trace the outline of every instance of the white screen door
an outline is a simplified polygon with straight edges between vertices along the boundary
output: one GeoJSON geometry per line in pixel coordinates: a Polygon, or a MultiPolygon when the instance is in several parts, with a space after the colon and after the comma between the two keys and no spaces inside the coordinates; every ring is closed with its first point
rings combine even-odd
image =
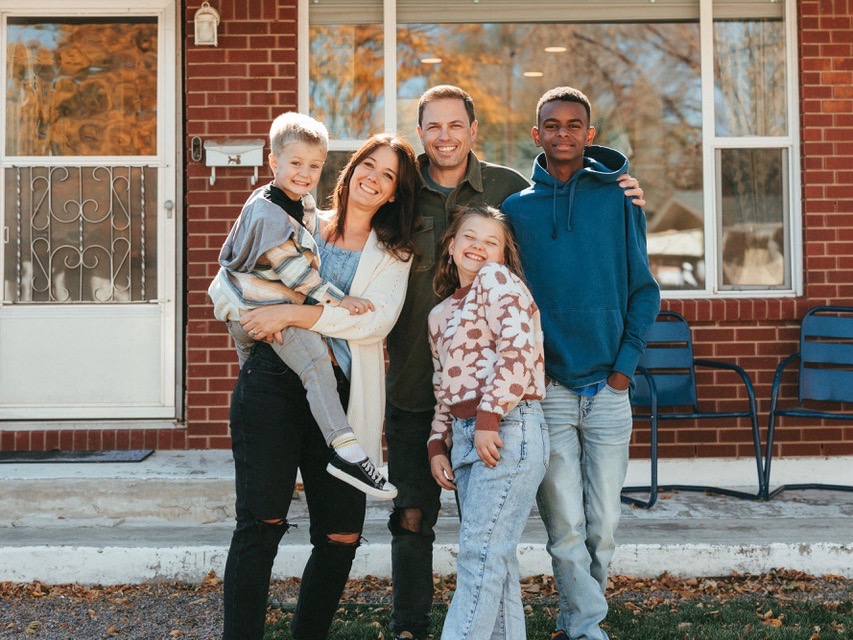
{"type": "Polygon", "coordinates": [[[3,236],[0,252],[3,268],[3,294],[0,303],[0,420],[129,419],[175,417],[175,192],[175,10],[173,0],[25,2],[0,0],[2,27],[3,84],[2,189],[3,236]]]}

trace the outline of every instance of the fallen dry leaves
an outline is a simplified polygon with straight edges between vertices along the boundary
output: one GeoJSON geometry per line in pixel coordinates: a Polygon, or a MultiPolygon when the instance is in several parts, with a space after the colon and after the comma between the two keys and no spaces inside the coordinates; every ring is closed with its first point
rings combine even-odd
{"type": "MultiPolygon", "coordinates": [[[[840,576],[830,575],[819,577],[797,571],[773,570],[767,573],[754,575],[734,573],[725,577],[702,577],[680,578],[665,573],[655,578],[640,578],[624,575],[611,576],[608,583],[608,596],[613,599],[628,595],[636,603],[639,596],[646,596],[643,606],[650,608],[674,598],[707,598],[722,602],[743,595],[760,595],[780,599],[801,599],[810,595],[823,598],[828,593],[847,593],[848,598],[852,589],[850,580],[840,576]]],[[[66,597],[87,600],[107,598],[122,603],[130,594],[148,591],[154,587],[150,584],[105,586],[72,584],[53,585],[38,581],[30,583],[0,582],[0,598],[37,598],[62,595],[66,597]]],[[[391,584],[390,579],[367,576],[348,582],[342,601],[390,602],[391,584]]],[[[545,574],[522,579],[522,592],[525,599],[536,600],[556,596],[556,587],[552,578],[545,574]]],[[[200,584],[173,583],[177,590],[185,591],[190,590],[201,594],[221,589],[222,579],[211,571],[200,584]]],[[[439,600],[449,600],[455,588],[455,576],[434,576],[435,594],[439,600]]],[[[292,578],[274,583],[272,590],[296,594],[300,580],[292,578]]],[[[773,611],[759,613],[763,621],[774,620],[773,611]]]]}

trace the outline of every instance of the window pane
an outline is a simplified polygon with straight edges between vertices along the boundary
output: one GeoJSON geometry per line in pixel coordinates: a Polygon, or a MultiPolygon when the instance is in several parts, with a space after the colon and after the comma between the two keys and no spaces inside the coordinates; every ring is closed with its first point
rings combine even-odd
{"type": "Polygon", "coordinates": [[[311,115],[324,123],[333,139],[361,139],[384,130],[384,111],[383,34],[381,25],[351,25],[313,26],[310,30],[309,110],[311,115]]]}
{"type": "Polygon", "coordinates": [[[7,27],[6,153],[12,155],[39,156],[123,156],[156,155],[157,43],[156,18],[127,19],[122,21],[66,18],[41,20],[10,18],[7,27]]]}
{"type": "Polygon", "coordinates": [[[336,151],[330,150],[327,157],[316,192],[317,206],[322,209],[330,209],[332,205],[330,199],[333,192],[339,175],[346,165],[353,153],[354,152],[348,150],[342,151],[336,151]]]}
{"type": "Polygon", "coordinates": [[[780,149],[722,149],[720,153],[721,206],[722,220],[722,285],[727,288],[758,286],[784,286],[788,284],[786,276],[787,250],[785,227],[785,151],[780,149]]]}
{"type": "Polygon", "coordinates": [[[10,232],[5,254],[4,276],[5,284],[4,300],[13,303],[82,303],[137,302],[157,299],[157,245],[156,168],[101,166],[97,167],[15,167],[5,171],[5,225],[10,232]]]}
{"type": "Polygon", "coordinates": [[[637,23],[605,24],[410,24],[398,27],[398,130],[413,137],[417,124],[417,101],[423,90],[440,83],[458,84],[471,94],[476,104],[479,129],[475,151],[484,159],[514,167],[528,177],[537,151],[530,134],[538,98],[548,89],[561,84],[576,86],[588,94],[593,106],[592,120],[597,129],[596,143],[614,147],[629,157],[631,174],[641,179],[648,205],[651,262],[665,288],[702,288],[704,268],[700,67],[698,23],[659,24],[637,23]],[[651,240],[660,234],[665,241],[651,240]]]}
{"type": "Polygon", "coordinates": [[[721,136],[783,136],[787,134],[785,51],[784,23],[779,20],[751,20],[747,21],[714,21],[715,101],[716,135],[721,136]]]}

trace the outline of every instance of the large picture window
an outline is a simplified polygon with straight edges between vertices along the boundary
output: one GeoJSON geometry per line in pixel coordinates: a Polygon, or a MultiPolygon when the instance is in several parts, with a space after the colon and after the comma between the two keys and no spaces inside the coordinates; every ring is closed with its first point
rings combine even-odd
{"type": "Polygon", "coordinates": [[[591,98],[597,143],[616,148],[629,158],[631,174],[640,179],[646,194],[650,263],[661,286],[670,296],[739,295],[790,295],[798,292],[798,236],[796,132],[796,103],[791,81],[793,2],[684,0],[662,3],[631,1],[590,6],[587,2],[431,2],[412,0],[322,0],[302,3],[308,19],[307,77],[302,79],[301,106],[328,125],[334,144],[325,185],[330,185],[341,163],[360,139],[381,130],[397,130],[416,143],[417,101],[423,90],[440,83],[458,84],[474,97],[480,127],[474,151],[484,159],[510,166],[529,176],[537,151],[530,136],[538,97],[551,87],[565,84],[581,88],[591,98]]]}

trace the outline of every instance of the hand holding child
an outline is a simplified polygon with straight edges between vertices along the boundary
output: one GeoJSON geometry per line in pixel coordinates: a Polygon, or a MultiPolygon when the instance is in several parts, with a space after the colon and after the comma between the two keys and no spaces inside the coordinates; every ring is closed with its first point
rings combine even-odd
{"type": "Polygon", "coordinates": [[[503,443],[497,431],[493,431],[475,430],[474,441],[475,447],[480,458],[488,467],[496,467],[501,457],[498,449],[503,448],[503,443]]]}
{"type": "Polygon", "coordinates": [[[376,310],[373,304],[369,299],[347,295],[340,301],[339,306],[348,310],[351,315],[357,315],[366,312],[376,310]]]}
{"type": "Polygon", "coordinates": [[[432,475],[436,481],[442,488],[450,490],[456,490],[456,486],[453,482],[455,479],[450,462],[447,456],[439,454],[432,457],[430,461],[432,475]]]}

